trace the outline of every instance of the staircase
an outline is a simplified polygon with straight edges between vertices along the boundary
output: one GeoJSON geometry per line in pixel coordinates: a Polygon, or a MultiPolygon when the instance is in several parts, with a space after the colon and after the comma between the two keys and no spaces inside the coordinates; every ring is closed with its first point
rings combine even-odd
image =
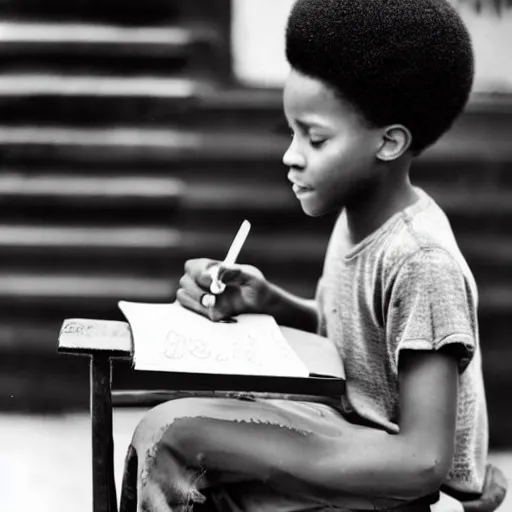
{"type": "MultiPolygon", "coordinates": [[[[311,219],[304,216],[288,184],[281,158],[289,140],[282,116],[280,91],[242,88],[231,78],[229,56],[229,1],[153,0],[142,2],[116,0],[14,0],[0,4],[0,160],[3,166],[0,175],[0,307],[4,314],[0,317],[0,405],[7,407],[62,407],[87,403],[85,361],[55,355],[56,338],[63,317],[123,318],[117,308],[117,300],[172,301],[185,259],[196,257],[222,258],[240,222],[247,217],[254,227],[239,259],[257,265],[269,279],[297,293],[312,297],[334,217],[311,219]]],[[[512,427],[512,415],[504,416],[505,388],[511,385],[512,346],[508,346],[509,313],[512,309],[512,280],[509,270],[512,259],[512,100],[476,98],[451,132],[416,163],[412,179],[435,197],[448,214],[479,285],[481,297],[481,332],[494,442],[507,442],[506,434],[512,427]]]]}

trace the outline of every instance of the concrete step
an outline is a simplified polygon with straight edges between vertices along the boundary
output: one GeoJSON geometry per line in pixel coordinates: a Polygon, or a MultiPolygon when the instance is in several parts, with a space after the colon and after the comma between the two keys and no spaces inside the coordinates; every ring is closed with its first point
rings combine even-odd
{"type": "Polygon", "coordinates": [[[131,26],[137,26],[143,24],[159,25],[166,24],[170,21],[211,20],[219,21],[228,18],[230,10],[230,3],[223,0],[162,0],[147,0],[143,2],[136,0],[4,0],[0,5],[0,18],[15,21],[37,21],[46,20],[50,22],[65,21],[83,22],[81,21],[119,23],[131,26]]]}
{"type": "Polygon", "coordinates": [[[56,353],[57,341],[58,336],[62,322],[58,317],[45,319],[18,317],[20,318],[5,318],[0,323],[0,353],[33,355],[46,353],[51,354],[56,353]]]}
{"type": "Polygon", "coordinates": [[[510,283],[502,282],[501,283],[489,285],[490,286],[481,285],[479,289],[479,308],[480,314],[506,314],[512,309],[512,287],[510,283]]]}
{"type": "Polygon", "coordinates": [[[266,162],[270,159],[280,159],[290,138],[266,134],[235,131],[224,133],[217,131],[188,131],[176,128],[168,129],[140,129],[136,127],[112,127],[97,129],[75,128],[59,126],[0,126],[0,148],[7,161],[50,163],[66,162],[68,166],[75,163],[132,165],[168,165],[180,163],[185,159],[202,162],[222,162],[233,160],[245,162],[252,161],[266,162]]]}
{"type": "Polygon", "coordinates": [[[212,25],[149,27],[129,27],[117,25],[76,23],[17,23],[5,22],[0,24],[0,58],[3,73],[21,71],[28,73],[62,70],[67,73],[80,73],[87,76],[104,73],[115,74],[121,72],[133,74],[145,72],[150,75],[175,73],[185,69],[195,72],[212,68],[221,56],[219,52],[222,47],[222,37],[212,25]]]}
{"type": "Polygon", "coordinates": [[[477,189],[466,187],[459,187],[449,188],[432,184],[428,184],[425,188],[428,192],[440,205],[448,214],[454,213],[463,214],[469,217],[478,217],[484,215],[499,215],[507,216],[512,214],[512,188],[500,188],[498,183],[491,189],[490,187],[477,189]]]}
{"type": "MultiPolygon", "coordinates": [[[[128,103],[139,98],[157,99],[163,102],[169,102],[174,108],[179,109],[182,103],[208,93],[212,87],[208,82],[187,78],[144,76],[132,76],[92,75],[88,76],[78,75],[42,73],[32,74],[1,74],[0,89],[0,96],[2,103],[2,112],[8,111],[8,104],[11,99],[14,105],[19,107],[22,102],[37,98],[49,103],[47,115],[53,113],[52,119],[57,120],[54,109],[61,107],[60,102],[70,101],[68,107],[88,100],[103,99],[105,104],[94,104],[90,102],[88,106],[103,107],[116,98],[124,102],[124,107],[129,107],[128,103]]],[[[33,120],[38,120],[38,114],[37,109],[33,114],[33,120]]],[[[70,117],[75,117],[76,113],[72,112],[70,117]]],[[[83,118],[79,121],[84,122],[83,118]]]]}
{"type": "Polygon", "coordinates": [[[185,182],[178,178],[168,177],[120,176],[106,176],[98,177],[58,174],[30,175],[12,172],[5,172],[0,177],[0,195],[5,205],[14,204],[29,210],[31,205],[37,207],[41,205],[58,206],[64,208],[63,213],[74,208],[85,207],[126,207],[132,209],[147,207],[166,209],[179,202],[185,192],[186,186],[185,182]]]}
{"type": "Polygon", "coordinates": [[[190,27],[185,25],[154,27],[128,26],[112,24],[45,22],[25,23],[6,21],[0,23],[0,56],[4,53],[18,52],[22,54],[33,52],[43,54],[56,48],[69,52],[102,54],[106,53],[114,57],[118,52],[125,53],[136,53],[143,57],[157,53],[171,55],[198,42],[214,42],[218,36],[218,32],[208,25],[190,27]]]}
{"type": "Polygon", "coordinates": [[[274,104],[275,91],[255,88],[217,87],[206,77],[193,77],[190,71],[187,76],[158,77],[154,74],[114,76],[110,73],[90,75],[62,72],[17,73],[12,72],[0,74],[0,103],[2,111],[2,122],[15,125],[58,123],[76,127],[83,126],[86,119],[88,126],[132,125],[154,127],[179,126],[183,129],[230,128],[239,130],[242,126],[250,130],[258,128],[267,132],[273,132],[281,136],[288,131],[281,107],[274,104]]]}
{"type": "MultiPolygon", "coordinates": [[[[179,1],[171,0],[147,0],[142,4],[134,0],[6,0],[0,4],[0,17],[12,20],[77,20],[121,22],[132,24],[143,23],[160,24],[170,19],[174,19],[182,14],[184,10],[179,1]]],[[[189,0],[184,4],[196,3],[189,0]]]]}
{"type": "Polygon", "coordinates": [[[80,298],[84,300],[94,299],[99,300],[105,299],[114,300],[120,297],[125,297],[130,300],[164,300],[173,293],[173,287],[159,279],[144,278],[128,275],[124,276],[110,275],[81,275],[59,273],[43,274],[36,272],[30,272],[22,274],[0,273],[1,294],[4,298],[9,296],[13,300],[27,301],[38,300],[58,301],[73,298],[80,298]]]}
{"type": "Polygon", "coordinates": [[[117,307],[117,301],[122,299],[146,302],[169,302],[174,296],[179,275],[162,275],[158,277],[145,277],[141,271],[138,275],[130,274],[115,274],[111,271],[99,273],[63,271],[43,272],[35,270],[22,272],[0,272],[0,303],[6,316],[16,318],[24,317],[28,319],[45,317],[49,318],[75,316],[79,317],[118,318],[122,317],[117,307]]]}

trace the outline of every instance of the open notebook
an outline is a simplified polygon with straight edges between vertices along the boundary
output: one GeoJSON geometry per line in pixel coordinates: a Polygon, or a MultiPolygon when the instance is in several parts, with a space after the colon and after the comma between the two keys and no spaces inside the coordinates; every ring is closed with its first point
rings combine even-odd
{"type": "Polygon", "coordinates": [[[184,308],[179,303],[165,304],[149,304],[120,301],[119,306],[129,322],[132,330],[134,349],[133,360],[135,369],[146,370],[203,373],[300,377],[309,377],[309,370],[285,339],[273,317],[268,315],[243,314],[238,316],[235,323],[215,323],[200,315],[184,308]]]}
{"type": "Polygon", "coordinates": [[[199,314],[186,309],[176,302],[169,304],[151,304],[120,301],[119,306],[130,324],[133,340],[133,365],[136,370],[167,372],[264,377],[276,377],[312,380],[316,373],[322,373],[321,378],[344,379],[343,369],[334,346],[325,338],[293,329],[279,327],[274,318],[268,315],[245,314],[237,316],[235,323],[225,323],[213,322],[199,314]],[[288,333],[286,339],[282,332],[288,333]]]}

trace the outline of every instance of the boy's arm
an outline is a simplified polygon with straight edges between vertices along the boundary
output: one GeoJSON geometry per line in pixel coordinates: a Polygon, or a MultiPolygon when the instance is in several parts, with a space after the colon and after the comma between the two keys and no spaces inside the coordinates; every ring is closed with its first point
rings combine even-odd
{"type": "Polygon", "coordinates": [[[278,324],[314,333],[317,331],[318,319],[318,313],[316,301],[311,299],[305,299],[292,294],[272,283],[268,283],[268,287],[263,307],[261,312],[274,316],[278,324]]]}
{"type": "Polygon", "coordinates": [[[311,489],[317,489],[318,496],[330,495],[335,503],[337,495],[342,503],[346,495],[363,496],[376,503],[382,500],[408,501],[437,491],[445,478],[452,459],[456,419],[458,375],[457,360],[443,352],[403,351],[400,363],[400,387],[401,403],[400,434],[394,435],[377,429],[351,424],[340,418],[340,434],[336,437],[327,437],[316,443],[304,445],[313,452],[296,454],[297,460],[279,460],[272,474],[276,483],[285,485],[294,479],[311,489]],[[309,462],[304,464],[300,460],[309,462]]]}
{"type": "Polygon", "coordinates": [[[372,428],[349,425],[338,438],[329,442],[324,453],[316,459],[310,474],[315,480],[309,483],[337,492],[379,498],[414,499],[437,491],[446,477],[453,455],[456,419],[458,374],[457,361],[452,357],[441,352],[421,352],[403,351],[400,364],[400,401],[401,413],[399,434],[394,435],[372,428]]]}
{"type": "Polygon", "coordinates": [[[212,282],[212,268],[216,267],[220,262],[206,258],[189,259],[185,264],[185,272],[180,281],[176,296],[181,305],[208,317],[215,321],[242,313],[256,313],[273,315],[277,322],[282,325],[316,333],[318,321],[318,311],[316,301],[302,298],[287,292],[278,286],[266,280],[261,271],[252,265],[233,265],[226,267],[221,264],[218,276],[228,288],[225,292],[217,296],[214,307],[208,308],[201,304],[201,299],[205,293],[209,293],[212,282]]]}

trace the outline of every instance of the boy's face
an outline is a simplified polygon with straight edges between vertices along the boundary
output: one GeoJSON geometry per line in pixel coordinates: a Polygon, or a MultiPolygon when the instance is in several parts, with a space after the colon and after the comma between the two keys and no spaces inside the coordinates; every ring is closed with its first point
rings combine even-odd
{"type": "Polygon", "coordinates": [[[362,197],[377,180],[377,161],[376,154],[382,142],[382,131],[367,126],[349,105],[338,97],[322,81],[308,77],[292,70],[286,82],[284,90],[284,111],[293,135],[292,142],[283,157],[283,162],[289,169],[288,177],[305,213],[311,216],[318,216],[349,206],[362,197]]]}

